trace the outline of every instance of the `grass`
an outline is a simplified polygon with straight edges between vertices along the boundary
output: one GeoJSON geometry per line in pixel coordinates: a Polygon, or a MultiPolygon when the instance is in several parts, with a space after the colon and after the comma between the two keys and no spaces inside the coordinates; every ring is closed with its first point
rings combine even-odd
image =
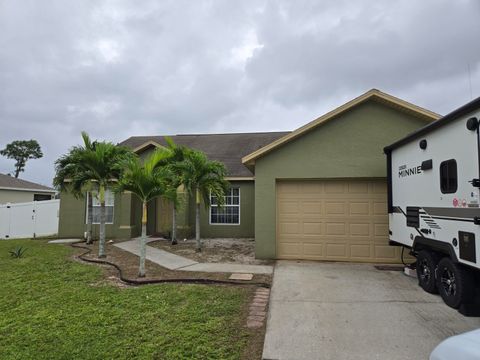
{"type": "Polygon", "coordinates": [[[72,260],[73,249],[62,245],[53,245],[37,240],[7,240],[0,243],[0,359],[161,359],[240,359],[247,343],[243,323],[242,310],[248,297],[248,290],[243,288],[193,285],[167,284],[120,288],[105,280],[104,271],[99,267],[81,264],[72,260]],[[9,251],[17,246],[29,248],[22,259],[10,258],[9,251]]]}

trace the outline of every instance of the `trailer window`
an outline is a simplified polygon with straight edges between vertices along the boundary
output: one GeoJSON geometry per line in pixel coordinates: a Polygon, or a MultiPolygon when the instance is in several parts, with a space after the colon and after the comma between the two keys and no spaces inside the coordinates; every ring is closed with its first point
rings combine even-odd
{"type": "Polygon", "coordinates": [[[457,165],[456,160],[453,159],[442,162],[440,165],[440,184],[442,193],[455,193],[457,190],[457,165]]]}

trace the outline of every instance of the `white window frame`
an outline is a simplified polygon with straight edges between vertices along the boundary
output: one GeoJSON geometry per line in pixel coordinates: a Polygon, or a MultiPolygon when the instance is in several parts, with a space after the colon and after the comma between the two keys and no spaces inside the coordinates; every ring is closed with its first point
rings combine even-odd
{"type": "Polygon", "coordinates": [[[212,223],[212,206],[217,208],[220,207],[216,204],[212,204],[212,196],[211,192],[209,198],[210,202],[209,211],[209,225],[216,226],[239,226],[241,223],[241,191],[240,187],[232,187],[227,191],[230,191],[234,189],[238,189],[238,204],[234,204],[228,205],[224,204],[222,207],[224,208],[229,207],[237,207],[238,209],[238,223],[212,223]]]}
{"type": "MultiPolygon", "coordinates": [[[[112,209],[112,221],[110,222],[106,221],[105,224],[109,224],[110,225],[114,223],[115,215],[115,195],[111,190],[107,189],[106,188],[105,194],[105,198],[106,202],[105,207],[111,207],[112,209]],[[108,199],[111,199],[111,205],[107,204],[108,199]],[[111,196],[107,196],[107,192],[111,194],[111,196]]],[[[88,213],[89,205],[88,207],[89,196],[89,192],[87,192],[86,195],[85,224],[88,224],[88,213]]],[[[96,191],[90,191],[91,194],[92,192],[92,199],[96,199],[99,202],[97,199],[97,195],[98,191],[94,190],[96,191]]],[[[92,205],[93,208],[100,208],[100,204],[96,205],[92,205]]],[[[100,224],[100,220],[99,222],[92,221],[92,224],[100,224]]]]}

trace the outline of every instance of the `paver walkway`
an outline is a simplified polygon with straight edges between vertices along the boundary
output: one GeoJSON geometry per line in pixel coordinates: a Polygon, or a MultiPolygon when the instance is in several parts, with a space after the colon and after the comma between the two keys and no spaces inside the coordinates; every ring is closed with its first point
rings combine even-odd
{"type": "MultiPolygon", "coordinates": [[[[273,271],[273,266],[267,265],[234,264],[228,263],[199,263],[190,259],[159,249],[147,245],[146,259],[170,270],[206,272],[246,273],[261,274],[271,274],[273,271]]],[[[119,248],[139,256],[140,252],[140,242],[137,238],[113,245],[119,248]]],[[[154,241],[158,239],[150,239],[150,241],[154,241]]]]}

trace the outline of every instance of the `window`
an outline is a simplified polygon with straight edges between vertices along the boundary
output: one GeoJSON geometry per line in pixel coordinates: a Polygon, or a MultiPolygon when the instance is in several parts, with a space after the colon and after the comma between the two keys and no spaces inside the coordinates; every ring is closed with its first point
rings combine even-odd
{"type": "Polygon", "coordinates": [[[226,192],[225,198],[224,205],[220,207],[217,203],[217,199],[212,194],[210,197],[210,224],[240,224],[240,188],[231,188],[226,192]]]}
{"type": "Polygon", "coordinates": [[[34,194],[34,201],[42,201],[51,200],[52,198],[53,197],[49,194],[34,194]]]}
{"type": "Polygon", "coordinates": [[[457,190],[457,165],[456,160],[453,159],[442,162],[440,165],[440,185],[442,193],[455,193],[457,190]]]}
{"type": "MultiPolygon", "coordinates": [[[[93,219],[92,222],[94,224],[100,224],[100,202],[98,198],[98,194],[96,190],[91,192],[91,197],[87,195],[86,223],[88,220],[88,212],[89,206],[88,202],[91,198],[93,207],[92,210],[93,219]]],[[[105,211],[106,219],[105,224],[113,224],[114,206],[114,194],[110,190],[106,190],[105,195],[105,211]]]]}

